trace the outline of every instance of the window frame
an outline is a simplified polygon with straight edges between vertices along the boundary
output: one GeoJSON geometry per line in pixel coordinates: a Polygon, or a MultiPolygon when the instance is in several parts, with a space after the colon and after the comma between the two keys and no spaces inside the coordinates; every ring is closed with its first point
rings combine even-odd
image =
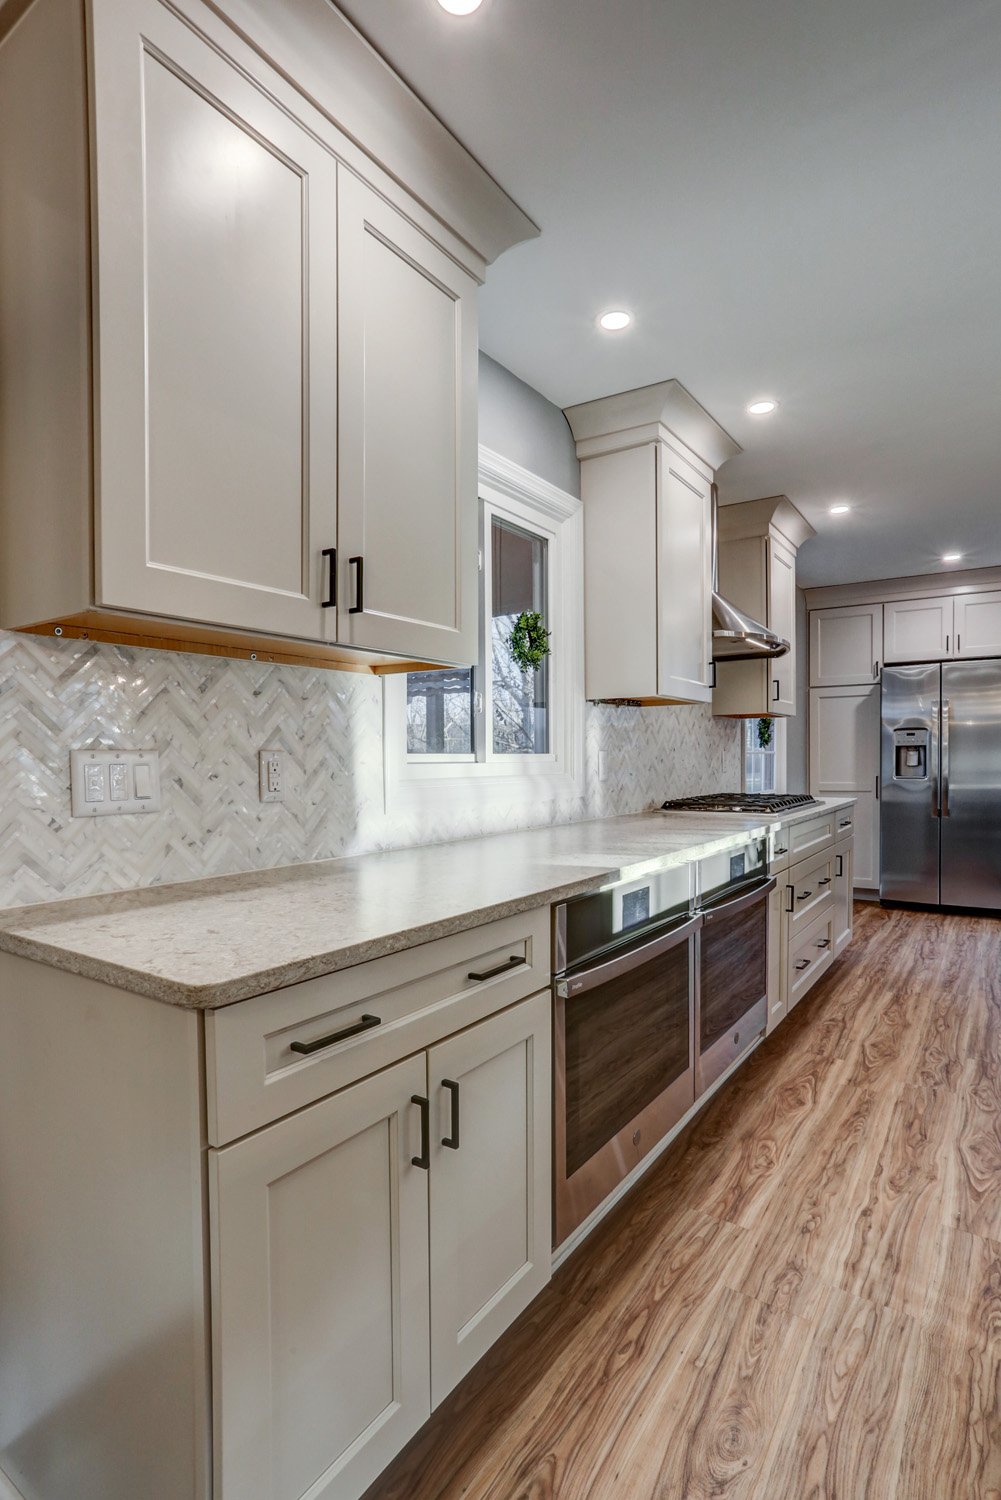
{"type": "Polygon", "coordinates": [[[741,753],[741,789],[748,793],[747,758],[750,747],[747,745],[748,727],[757,724],[760,718],[771,717],[773,726],[773,755],[775,770],[775,793],[785,792],[787,783],[787,737],[786,730],[787,722],[785,717],[774,717],[763,714],[748,717],[742,720],[741,753]]]}
{"type": "Polygon", "coordinates": [[[582,502],[510,460],[480,446],[478,497],[480,525],[479,618],[479,686],[473,681],[478,703],[474,728],[474,757],[406,754],[406,673],[384,675],[384,776],[386,811],[480,802],[492,791],[515,802],[546,801],[583,795],[584,746],[582,502]],[[489,633],[492,604],[490,589],[490,525],[494,516],[544,537],[547,542],[548,624],[554,643],[549,662],[549,751],[544,754],[494,753],[492,746],[489,633]]]}

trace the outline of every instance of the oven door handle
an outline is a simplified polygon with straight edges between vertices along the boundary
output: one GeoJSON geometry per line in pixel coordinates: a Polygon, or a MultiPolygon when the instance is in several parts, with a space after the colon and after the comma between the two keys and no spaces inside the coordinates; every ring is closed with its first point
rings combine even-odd
{"type": "Polygon", "coordinates": [[[580,973],[556,981],[555,987],[557,998],[570,999],[594,989],[632,970],[679,945],[701,928],[703,919],[701,914],[696,914],[677,927],[641,946],[580,973]]]}
{"type": "Polygon", "coordinates": [[[726,914],[735,914],[767,896],[776,887],[777,881],[775,876],[770,876],[752,890],[721,904],[704,910],[702,914],[704,922],[708,923],[717,917],[726,914]]]}

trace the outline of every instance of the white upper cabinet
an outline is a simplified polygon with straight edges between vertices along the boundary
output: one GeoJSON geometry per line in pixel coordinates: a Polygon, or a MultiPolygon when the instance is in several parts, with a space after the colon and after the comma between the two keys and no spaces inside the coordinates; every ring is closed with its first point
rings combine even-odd
{"type": "Polygon", "coordinates": [[[48,183],[45,251],[37,256],[8,236],[0,248],[0,380],[18,395],[0,409],[0,624],[12,628],[65,626],[210,646],[264,636],[310,644],[321,659],[471,663],[477,652],[477,291],[490,258],[536,229],[461,146],[366,46],[335,8],[307,1],[91,0],[85,9],[69,0],[36,0],[0,43],[5,118],[0,160],[0,212],[12,222],[30,222],[41,181],[48,183]],[[47,463],[43,434],[61,433],[59,463],[47,463]]]}
{"type": "Polygon", "coordinates": [[[342,171],[339,197],[340,465],[338,537],[342,640],[383,651],[398,650],[403,640],[414,657],[463,664],[475,663],[478,646],[477,506],[469,503],[477,488],[476,282],[371,188],[342,171]]]}
{"type": "Polygon", "coordinates": [[[878,681],[883,654],[883,604],[866,604],[812,610],[810,616],[810,682],[813,687],[863,684],[878,681]]]}
{"type": "Polygon", "coordinates": [[[949,596],[888,601],[883,605],[884,628],[884,659],[886,663],[915,662],[939,659],[950,655],[955,640],[954,599],[949,596]]]}
{"type": "Polygon", "coordinates": [[[981,593],[957,595],[955,599],[955,635],[952,654],[959,658],[987,656],[1001,656],[1001,590],[981,593]]]}
{"type": "Polygon", "coordinates": [[[790,650],[781,657],[717,663],[713,707],[715,716],[793,716],[797,712],[796,695],[797,648],[796,633],[796,558],[800,545],[815,532],[785,496],[777,496],[719,508],[719,590],[727,600],[790,642],[790,650]]]}
{"type": "Polygon", "coordinates": [[[632,699],[650,703],[711,701],[711,489],[715,468],[741,449],[677,381],[668,381],[567,409],[581,464],[581,490],[584,508],[586,696],[591,699],[632,699]]]}
{"type": "Polygon", "coordinates": [[[711,695],[711,480],[694,466],[683,461],[675,450],[665,443],[657,445],[657,553],[659,604],[658,614],[657,693],[661,698],[685,702],[707,701],[711,695]]]}
{"type": "Polygon", "coordinates": [[[93,17],[98,362],[96,602],[103,606],[307,637],[335,636],[333,614],[320,608],[322,548],[336,538],[336,160],[263,92],[156,0],[101,0],[93,17]]]}

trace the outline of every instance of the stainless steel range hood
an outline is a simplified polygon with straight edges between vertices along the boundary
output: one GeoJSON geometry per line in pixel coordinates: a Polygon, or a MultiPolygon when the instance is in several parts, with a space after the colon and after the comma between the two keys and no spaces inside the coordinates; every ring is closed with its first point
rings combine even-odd
{"type": "Polygon", "coordinates": [[[718,493],[717,486],[712,484],[712,657],[713,662],[731,660],[756,660],[779,657],[789,652],[791,643],[739,609],[719,593],[719,558],[718,493]]]}

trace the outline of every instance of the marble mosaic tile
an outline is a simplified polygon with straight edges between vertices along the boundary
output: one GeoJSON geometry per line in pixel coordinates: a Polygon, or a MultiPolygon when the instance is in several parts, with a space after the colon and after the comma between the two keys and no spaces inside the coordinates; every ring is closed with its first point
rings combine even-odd
{"type": "Polygon", "coordinates": [[[669,796],[740,785],[740,725],[713,719],[707,708],[587,707],[584,795],[564,802],[509,806],[498,800],[433,816],[388,816],[384,805],[382,684],[364,675],[0,633],[0,907],[311,860],[582,818],[643,811],[669,796]],[[90,820],[70,818],[69,750],[97,745],[160,749],[163,805],[160,815],[90,820]],[[287,754],[287,801],[263,806],[258,799],[258,750],[279,745],[287,754]],[[606,778],[598,779],[599,753],[605,750],[606,778]]]}

